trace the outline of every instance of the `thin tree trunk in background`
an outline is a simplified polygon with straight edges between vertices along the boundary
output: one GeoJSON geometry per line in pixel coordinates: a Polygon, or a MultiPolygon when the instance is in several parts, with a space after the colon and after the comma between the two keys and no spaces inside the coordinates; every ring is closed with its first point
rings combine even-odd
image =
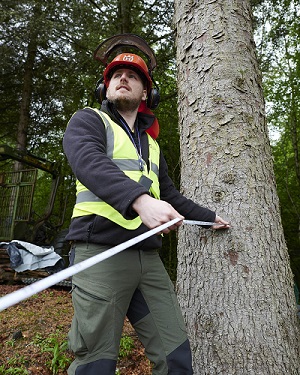
{"type": "Polygon", "coordinates": [[[300,374],[300,329],[293,287],[293,280],[282,228],[265,116],[261,79],[254,47],[250,0],[226,1],[203,1],[195,2],[175,0],[175,24],[177,31],[177,50],[180,136],[181,134],[182,192],[200,204],[206,205],[231,222],[232,228],[228,231],[212,231],[185,226],[179,232],[178,255],[178,295],[186,320],[193,353],[195,374],[254,375],[300,374]]]}
{"type": "MultiPolygon", "coordinates": [[[[27,146],[28,130],[30,122],[30,108],[33,85],[34,67],[37,54],[38,40],[37,42],[39,29],[36,24],[36,20],[40,12],[40,5],[34,8],[32,20],[31,21],[29,42],[28,43],[26,60],[24,65],[23,86],[21,95],[20,108],[20,113],[16,139],[17,147],[19,150],[26,151],[27,146]]],[[[22,169],[22,162],[16,161],[14,167],[16,171],[22,169]]]]}
{"type": "Polygon", "coordinates": [[[22,150],[26,150],[27,142],[27,138],[28,128],[30,120],[30,107],[32,90],[33,82],[33,72],[34,66],[37,50],[37,45],[36,40],[31,40],[28,46],[28,52],[27,59],[25,64],[25,68],[23,80],[23,87],[20,108],[20,116],[18,129],[17,134],[17,141],[18,149],[22,150]]]}
{"type": "Polygon", "coordinates": [[[120,21],[120,33],[128,33],[132,30],[131,11],[132,13],[133,0],[119,0],[118,3],[118,18],[120,21]]]}
{"type": "Polygon", "coordinates": [[[37,52],[37,48],[38,44],[37,40],[38,36],[38,30],[37,26],[35,22],[38,15],[40,11],[40,9],[35,8],[33,14],[33,19],[31,23],[30,32],[30,37],[27,49],[27,54],[26,61],[24,65],[23,88],[21,97],[20,110],[20,116],[17,134],[17,145],[18,149],[22,150],[26,150],[27,142],[27,136],[28,128],[30,120],[30,107],[32,91],[33,83],[34,68],[37,52]]]}

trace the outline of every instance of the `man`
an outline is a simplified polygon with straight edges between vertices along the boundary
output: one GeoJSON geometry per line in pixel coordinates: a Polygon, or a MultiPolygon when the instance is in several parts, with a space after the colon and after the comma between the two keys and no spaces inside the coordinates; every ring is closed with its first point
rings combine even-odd
{"type": "MultiPolygon", "coordinates": [[[[167,233],[181,225],[183,218],[215,222],[215,229],[228,228],[229,224],[210,210],[196,204],[179,193],[168,176],[166,163],[157,143],[148,133],[156,119],[153,115],[137,111],[151,93],[152,81],[145,61],[134,53],[120,54],[104,70],[104,81],[107,99],[102,103],[101,112],[88,107],[75,113],[68,124],[63,142],[65,152],[77,180],[77,198],[67,239],[73,241],[72,252],[77,263],[175,218],[181,219],[178,223],[162,232],[167,233]]],[[[68,371],[69,375],[114,375],[124,319],[127,315],[145,348],[146,354],[153,364],[153,375],[175,374],[192,375],[191,353],[184,323],[172,285],[157,252],[161,245],[161,235],[156,235],[78,274],[73,277],[73,297],[74,315],[68,342],[76,357],[68,371]]]]}

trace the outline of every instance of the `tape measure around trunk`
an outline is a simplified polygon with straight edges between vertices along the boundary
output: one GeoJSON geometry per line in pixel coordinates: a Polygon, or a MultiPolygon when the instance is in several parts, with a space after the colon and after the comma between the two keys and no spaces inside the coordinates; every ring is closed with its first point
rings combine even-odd
{"type": "MultiPolygon", "coordinates": [[[[98,254],[81,262],[49,276],[3,297],[0,300],[0,311],[12,306],[60,282],[92,266],[136,244],[158,233],[182,220],[177,218],[168,222],[146,232],[112,248],[100,254],[98,254]]],[[[216,223],[208,222],[187,220],[183,220],[184,224],[192,225],[211,226],[216,223]]]]}

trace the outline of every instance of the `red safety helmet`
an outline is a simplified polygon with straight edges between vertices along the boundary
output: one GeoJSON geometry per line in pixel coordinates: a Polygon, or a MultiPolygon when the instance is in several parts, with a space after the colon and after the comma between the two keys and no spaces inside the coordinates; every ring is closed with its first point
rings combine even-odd
{"type": "Polygon", "coordinates": [[[122,53],[115,57],[106,67],[103,73],[105,85],[108,86],[109,82],[114,71],[120,67],[124,66],[128,68],[132,67],[136,71],[141,74],[144,78],[147,84],[147,92],[149,93],[152,87],[152,80],[147,65],[143,59],[139,56],[135,54],[129,53],[122,53]]]}

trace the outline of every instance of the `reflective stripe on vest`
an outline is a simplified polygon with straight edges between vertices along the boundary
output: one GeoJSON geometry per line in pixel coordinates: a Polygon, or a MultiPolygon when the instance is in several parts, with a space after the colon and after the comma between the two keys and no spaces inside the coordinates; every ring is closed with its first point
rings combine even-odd
{"type": "MultiPolygon", "coordinates": [[[[101,117],[105,126],[107,139],[107,146],[106,153],[117,166],[130,178],[138,183],[143,175],[152,181],[149,191],[155,198],[160,199],[159,180],[159,159],[160,153],[158,144],[152,137],[147,134],[149,146],[149,161],[150,171],[143,160],[143,171],[140,170],[140,161],[135,147],[124,130],[119,125],[112,121],[108,115],[96,109],[91,108],[101,117]]],[[[75,217],[94,214],[104,217],[127,229],[132,230],[137,229],[142,223],[139,216],[132,220],[125,219],[118,211],[98,197],[77,180],[76,182],[77,196],[76,203],[74,208],[72,217],[75,217]]]]}

